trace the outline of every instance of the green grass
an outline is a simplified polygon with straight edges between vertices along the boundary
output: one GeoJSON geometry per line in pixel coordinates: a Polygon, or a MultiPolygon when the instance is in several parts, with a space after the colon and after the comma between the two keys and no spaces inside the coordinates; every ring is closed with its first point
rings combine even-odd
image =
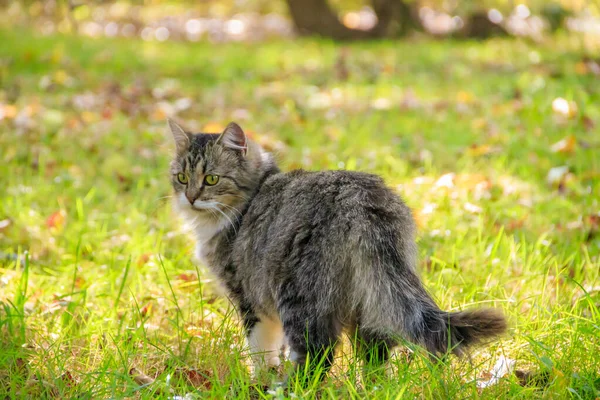
{"type": "MultiPolygon", "coordinates": [[[[185,97],[192,105],[175,118],[195,129],[238,121],[255,139],[277,152],[283,169],[355,169],[379,174],[407,200],[418,220],[422,277],[434,297],[448,311],[489,305],[503,309],[511,322],[509,333],[499,341],[474,351],[472,358],[433,365],[418,352],[408,363],[406,353],[400,350],[388,375],[376,376],[370,384],[361,380],[347,342],[338,354],[338,365],[321,388],[321,398],[597,398],[600,390],[600,240],[599,235],[600,119],[598,78],[580,67],[584,51],[570,38],[555,38],[537,46],[517,40],[492,40],[484,43],[418,40],[340,45],[318,40],[279,41],[257,44],[149,43],[138,40],[96,40],[66,36],[39,37],[23,30],[0,31],[0,102],[5,116],[0,125],[0,397],[114,398],[183,395],[206,398],[238,397],[283,398],[283,393],[268,394],[252,387],[240,324],[233,309],[217,295],[216,285],[203,266],[192,263],[193,240],[183,231],[170,209],[168,169],[170,150],[163,109],[185,97]],[[516,369],[542,377],[525,386],[512,374],[487,389],[476,388],[476,379],[486,377],[500,355],[516,360],[516,369]],[[558,96],[578,104],[570,119],[553,114],[552,103],[558,96]],[[559,185],[546,182],[550,168],[567,165],[570,172],[559,185]],[[571,135],[577,144],[566,152],[552,152],[551,145],[571,135]],[[131,372],[132,367],[156,380],[146,385],[131,372]]],[[[313,397],[315,386],[291,389],[299,397],[313,397]]]]}

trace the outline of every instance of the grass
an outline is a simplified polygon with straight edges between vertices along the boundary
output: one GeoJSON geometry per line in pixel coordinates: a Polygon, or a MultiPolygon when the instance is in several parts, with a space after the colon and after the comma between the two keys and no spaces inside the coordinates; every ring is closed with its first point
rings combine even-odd
{"type": "MultiPolygon", "coordinates": [[[[600,390],[599,201],[600,87],[581,59],[586,53],[572,38],[556,38],[535,46],[519,40],[467,42],[417,40],[340,45],[318,40],[277,41],[259,44],[157,43],[51,35],[43,38],[25,30],[0,30],[1,121],[0,132],[0,397],[123,398],[184,396],[195,398],[241,397],[283,398],[285,394],[252,388],[241,328],[234,310],[217,295],[216,285],[204,267],[191,262],[193,243],[169,209],[168,165],[170,152],[164,118],[178,107],[177,120],[195,129],[216,129],[235,119],[256,139],[278,154],[283,169],[356,169],[379,174],[408,201],[419,223],[420,268],[427,287],[445,310],[494,305],[504,310],[511,323],[510,333],[499,341],[475,351],[471,359],[432,364],[417,351],[408,363],[406,352],[399,351],[388,374],[363,383],[346,342],[338,356],[338,365],[321,388],[321,398],[597,398],[600,390]],[[485,379],[500,356],[516,360],[517,375],[510,374],[486,389],[477,388],[476,379],[485,379]],[[551,110],[555,98],[564,98],[570,108],[563,116],[551,110]],[[567,165],[569,173],[548,183],[550,169],[567,165]]],[[[313,397],[314,387],[291,387],[297,397],[313,397]]]]}

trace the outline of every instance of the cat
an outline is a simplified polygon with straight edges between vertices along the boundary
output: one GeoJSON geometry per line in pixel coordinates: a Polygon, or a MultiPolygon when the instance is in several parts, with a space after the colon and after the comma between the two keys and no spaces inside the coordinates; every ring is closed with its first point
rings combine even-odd
{"type": "Polygon", "coordinates": [[[168,124],[175,142],[175,155],[170,168],[176,211],[193,226],[197,244],[196,255],[222,282],[241,315],[256,372],[280,365],[280,350],[285,340],[290,349],[290,358],[298,368],[308,365],[309,372],[318,361],[325,373],[332,365],[335,347],[344,329],[354,334],[357,352],[367,365],[382,366],[401,339],[421,345],[433,356],[442,356],[449,352],[460,355],[469,347],[502,334],[508,326],[503,314],[494,308],[455,312],[442,312],[424,288],[417,273],[417,250],[415,242],[415,224],[410,209],[377,175],[343,170],[314,172],[299,170],[281,173],[272,155],[247,138],[241,127],[231,122],[221,134],[189,133],[170,119],[168,124]]]}

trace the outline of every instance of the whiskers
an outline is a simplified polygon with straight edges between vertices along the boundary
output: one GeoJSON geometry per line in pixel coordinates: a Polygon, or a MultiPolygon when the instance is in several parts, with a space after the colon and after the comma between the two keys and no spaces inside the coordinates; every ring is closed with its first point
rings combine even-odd
{"type": "Polygon", "coordinates": [[[214,201],[215,206],[209,210],[216,210],[228,220],[234,230],[235,235],[237,236],[237,230],[236,226],[234,222],[229,215],[225,212],[226,211],[231,211],[233,212],[233,217],[237,219],[242,216],[241,212],[232,206],[225,204],[220,202],[214,201]],[[226,210],[224,211],[220,209],[219,206],[223,206],[226,210]]]}
{"type": "Polygon", "coordinates": [[[205,231],[209,232],[214,230],[215,234],[230,225],[233,229],[236,236],[238,232],[236,225],[237,222],[242,215],[238,209],[230,205],[216,201],[199,202],[194,209],[185,209],[181,210],[185,218],[185,226],[191,231],[198,233],[205,231]]]}

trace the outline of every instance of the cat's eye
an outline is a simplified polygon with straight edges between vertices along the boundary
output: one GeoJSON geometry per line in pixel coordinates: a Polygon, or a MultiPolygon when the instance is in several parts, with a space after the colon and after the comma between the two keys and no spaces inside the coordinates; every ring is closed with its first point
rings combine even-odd
{"type": "Polygon", "coordinates": [[[177,175],[177,179],[179,183],[183,184],[187,184],[188,182],[188,176],[183,173],[178,173],[177,175]]]}
{"type": "Polygon", "coordinates": [[[219,176],[217,175],[206,175],[204,179],[206,185],[211,186],[212,186],[218,183],[219,179],[219,176]]]}

